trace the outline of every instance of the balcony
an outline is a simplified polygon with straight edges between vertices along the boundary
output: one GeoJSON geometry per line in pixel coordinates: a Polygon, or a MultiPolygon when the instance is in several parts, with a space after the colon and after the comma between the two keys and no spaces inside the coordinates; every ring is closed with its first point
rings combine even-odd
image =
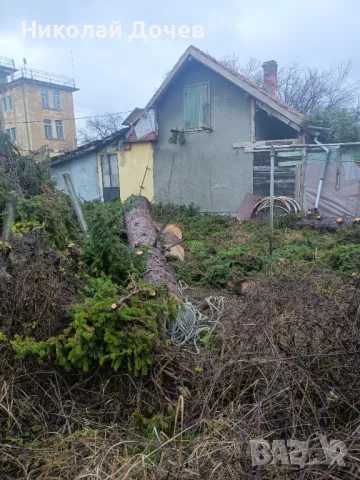
{"type": "Polygon", "coordinates": [[[17,80],[22,78],[44,82],[75,89],[75,80],[72,78],[46,72],[41,70],[31,69],[27,67],[23,67],[18,71],[14,74],[12,80],[17,80]]]}

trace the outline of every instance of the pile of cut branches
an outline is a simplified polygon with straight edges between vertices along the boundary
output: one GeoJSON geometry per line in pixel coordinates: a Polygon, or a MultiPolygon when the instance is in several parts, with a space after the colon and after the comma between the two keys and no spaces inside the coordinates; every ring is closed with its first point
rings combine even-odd
{"type": "MultiPolygon", "coordinates": [[[[76,244],[80,237],[68,202],[47,189],[50,179],[32,159],[24,159],[2,138],[0,165],[4,174],[0,187],[3,192],[16,191],[22,198],[10,242],[0,242],[0,255],[6,259],[5,275],[0,276],[0,477],[22,479],[148,479],[169,480],[186,479],[308,479],[317,478],[350,479],[360,476],[359,408],[360,374],[360,284],[352,258],[357,252],[357,230],[341,231],[330,261],[350,268],[342,269],[355,275],[341,277],[313,262],[288,261],[284,250],[246,279],[246,287],[234,295],[230,286],[220,293],[226,297],[223,317],[214,334],[200,336],[201,347],[197,353],[187,345],[172,345],[167,329],[178,313],[183,294],[166,259],[161,237],[166,222],[157,229],[151,216],[151,204],[142,197],[131,197],[125,204],[93,202],[84,206],[89,236],[76,244]],[[340,441],[348,451],[332,463],[323,442],[340,441]],[[262,439],[264,448],[258,451],[258,465],[254,465],[249,444],[255,439],[262,439]],[[304,442],[297,456],[286,441],[304,442]],[[275,454],[276,440],[283,450],[275,454]],[[59,213],[63,221],[55,221],[59,213]]],[[[258,258],[260,243],[248,248],[249,232],[242,231],[242,248],[226,253],[235,229],[230,219],[214,222],[210,216],[197,218],[192,214],[193,229],[198,236],[189,246],[204,261],[218,251],[201,242],[204,228],[223,249],[224,268],[237,270],[249,256],[258,258]]],[[[190,300],[205,317],[210,306],[203,298],[219,295],[219,285],[216,290],[190,288],[190,300]]],[[[310,243],[298,233],[294,241],[310,243]]]]}
{"type": "MultiPolygon", "coordinates": [[[[158,339],[149,375],[136,378],[126,373],[113,374],[95,370],[87,375],[66,374],[53,368],[23,366],[21,370],[7,369],[2,375],[2,405],[7,406],[7,414],[2,417],[1,429],[8,438],[2,440],[3,457],[1,467],[18,478],[46,479],[54,475],[63,479],[84,478],[129,478],[187,479],[198,478],[252,479],[256,478],[307,479],[318,478],[351,479],[359,476],[359,389],[360,332],[359,315],[360,292],[357,279],[341,280],[335,275],[305,269],[295,273],[288,266],[282,267],[251,282],[244,297],[227,296],[223,328],[197,356],[158,339]],[[303,466],[280,463],[252,466],[250,440],[258,438],[268,441],[292,439],[309,443],[303,466]],[[321,435],[344,442],[348,451],[344,458],[345,466],[328,463],[321,446],[321,435]]],[[[213,292],[193,290],[194,303],[213,292]]]]}

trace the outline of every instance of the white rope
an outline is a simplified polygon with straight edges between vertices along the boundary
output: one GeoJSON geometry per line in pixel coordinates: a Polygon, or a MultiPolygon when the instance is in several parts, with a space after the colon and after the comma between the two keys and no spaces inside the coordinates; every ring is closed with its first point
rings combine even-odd
{"type": "MultiPolygon", "coordinates": [[[[196,353],[200,354],[200,349],[198,344],[201,340],[201,334],[204,332],[209,332],[209,337],[212,335],[216,327],[221,324],[220,322],[224,309],[224,297],[220,297],[210,296],[205,299],[210,311],[209,315],[205,315],[192,305],[194,304],[187,297],[176,319],[169,325],[168,334],[172,343],[178,347],[193,343],[196,353]],[[212,326],[208,324],[213,324],[212,326]]],[[[183,295],[188,287],[185,283],[180,281],[179,287],[183,295]]]]}

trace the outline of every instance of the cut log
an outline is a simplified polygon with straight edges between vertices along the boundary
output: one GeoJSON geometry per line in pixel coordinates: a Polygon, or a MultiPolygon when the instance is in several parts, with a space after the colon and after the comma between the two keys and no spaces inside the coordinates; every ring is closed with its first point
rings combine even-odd
{"type": "Polygon", "coordinates": [[[315,230],[334,231],[338,230],[342,228],[352,226],[357,224],[356,219],[349,217],[343,217],[340,222],[338,218],[324,217],[320,217],[319,219],[315,217],[308,218],[304,218],[297,220],[296,225],[297,227],[302,228],[314,229],[315,230]]]}
{"type": "Polygon", "coordinates": [[[151,204],[145,197],[132,195],[126,201],[124,205],[124,214],[126,227],[128,235],[128,246],[136,249],[139,244],[148,246],[146,271],[143,275],[143,279],[150,283],[156,284],[162,282],[166,284],[171,292],[178,300],[182,301],[180,290],[170,266],[167,262],[165,255],[160,243],[156,241],[158,234],[156,227],[151,217],[151,204]]]}
{"type": "MultiPolygon", "coordinates": [[[[164,242],[163,246],[165,253],[166,257],[170,257],[179,259],[180,261],[184,261],[185,255],[185,250],[182,244],[183,242],[182,235],[182,231],[177,225],[173,224],[168,224],[163,230],[162,234],[160,235],[160,239],[164,242]]],[[[160,231],[161,227],[156,224],[155,223],[155,227],[160,231]]]]}

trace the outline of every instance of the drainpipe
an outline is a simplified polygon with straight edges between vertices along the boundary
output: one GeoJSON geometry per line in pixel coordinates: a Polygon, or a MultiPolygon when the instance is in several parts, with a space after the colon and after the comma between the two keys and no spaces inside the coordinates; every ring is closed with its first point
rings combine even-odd
{"type": "MultiPolygon", "coordinates": [[[[316,200],[314,209],[316,213],[317,212],[320,200],[321,193],[324,179],[328,163],[329,156],[330,152],[330,149],[324,146],[317,138],[320,134],[320,132],[316,132],[315,139],[314,137],[314,142],[318,145],[326,152],[326,156],[322,173],[319,182],[316,200]]],[[[320,128],[317,129],[320,130],[320,128]]]]}
{"type": "Polygon", "coordinates": [[[29,125],[27,113],[27,107],[26,103],[25,94],[24,85],[22,85],[22,92],[24,111],[25,115],[26,131],[27,135],[28,151],[30,155],[31,149],[31,145],[29,129],[29,125]]]}

